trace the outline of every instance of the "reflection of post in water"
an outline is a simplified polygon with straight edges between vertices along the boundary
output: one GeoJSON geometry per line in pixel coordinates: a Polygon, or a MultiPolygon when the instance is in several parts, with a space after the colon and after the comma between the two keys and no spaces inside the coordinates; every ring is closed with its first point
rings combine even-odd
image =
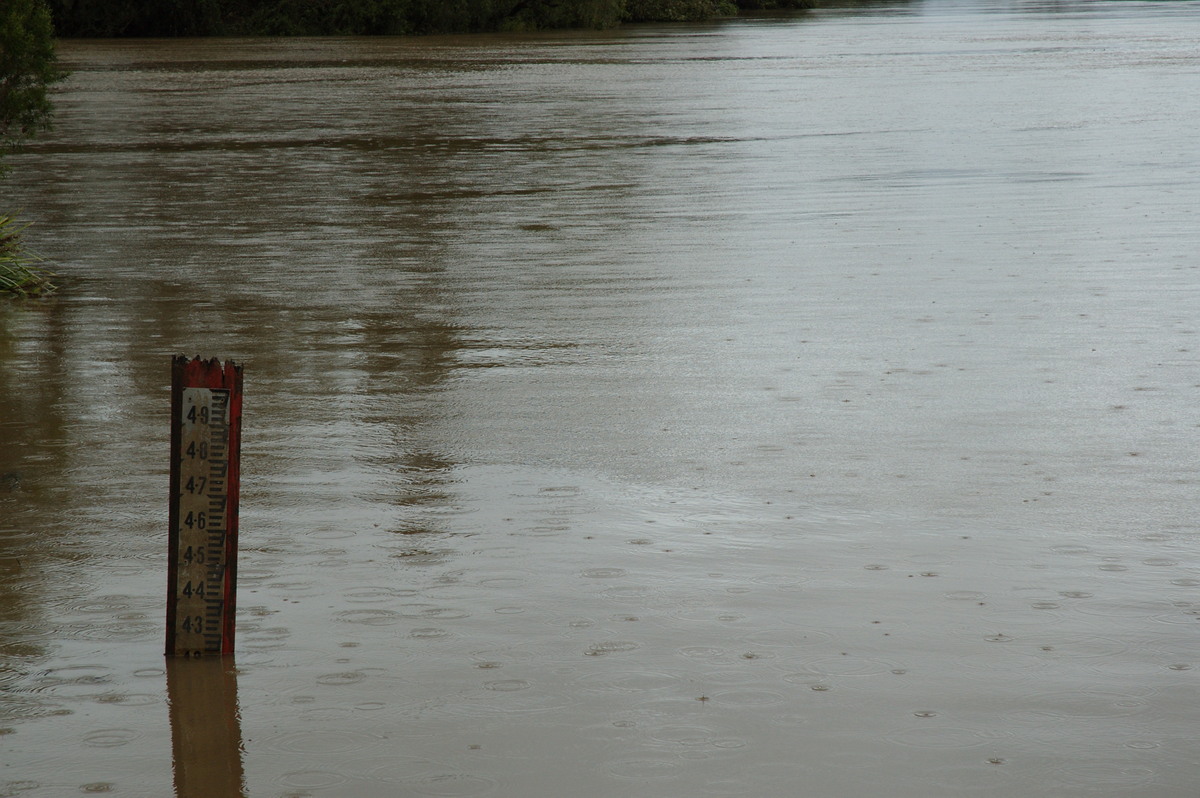
{"type": "Polygon", "coordinates": [[[241,735],[237,696],[236,673],[232,657],[188,659],[167,657],[166,662],[170,721],[172,733],[175,798],[244,798],[246,794],[241,753],[241,735]]]}

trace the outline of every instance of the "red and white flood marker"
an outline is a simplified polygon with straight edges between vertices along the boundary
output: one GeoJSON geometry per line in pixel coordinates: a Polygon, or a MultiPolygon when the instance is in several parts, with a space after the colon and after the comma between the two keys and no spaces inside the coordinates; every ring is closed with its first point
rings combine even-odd
{"type": "Polygon", "coordinates": [[[172,363],[171,418],[171,449],[166,656],[194,657],[228,654],[233,652],[238,527],[239,467],[242,397],[242,367],[231,362],[175,356],[172,363]]]}

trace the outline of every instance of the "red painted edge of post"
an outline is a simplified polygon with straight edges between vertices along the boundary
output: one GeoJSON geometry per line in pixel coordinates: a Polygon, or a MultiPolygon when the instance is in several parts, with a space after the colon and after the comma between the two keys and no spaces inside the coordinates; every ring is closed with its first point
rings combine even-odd
{"type": "Polygon", "coordinates": [[[166,625],[165,654],[169,657],[175,653],[177,598],[176,588],[178,577],[178,537],[180,482],[180,472],[178,454],[181,444],[181,416],[183,371],[187,361],[185,357],[177,356],[172,359],[172,378],[170,398],[170,446],[168,454],[169,470],[168,566],[167,570],[166,625]]]}

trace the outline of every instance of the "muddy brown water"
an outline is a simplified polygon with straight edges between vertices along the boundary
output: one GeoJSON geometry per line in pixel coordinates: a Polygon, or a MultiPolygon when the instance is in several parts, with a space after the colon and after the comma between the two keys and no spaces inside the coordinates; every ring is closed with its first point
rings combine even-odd
{"type": "Polygon", "coordinates": [[[2,203],[36,222],[27,239],[69,277],[59,298],[0,307],[0,795],[259,796],[802,796],[1191,798],[1196,795],[1200,602],[1197,536],[1200,254],[1200,4],[970,1],[882,5],[698,26],[484,38],[65,42],[57,128],[10,162],[2,203]],[[237,655],[228,663],[164,663],[167,387],[174,353],[228,356],[247,368],[237,655]]]}

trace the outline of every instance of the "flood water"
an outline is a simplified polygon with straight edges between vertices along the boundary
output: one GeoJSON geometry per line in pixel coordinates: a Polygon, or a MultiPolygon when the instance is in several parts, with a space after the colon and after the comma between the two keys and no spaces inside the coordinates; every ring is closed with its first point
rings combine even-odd
{"type": "Polygon", "coordinates": [[[0,306],[0,795],[346,796],[954,798],[976,796],[1194,798],[1199,775],[1200,563],[1195,505],[1200,481],[1200,136],[1200,3],[928,1],[697,25],[481,38],[62,42],[60,56],[73,73],[56,95],[57,127],[9,162],[0,205],[35,222],[26,237],[67,279],[58,298],[0,306]],[[204,663],[163,660],[170,360],[175,354],[229,357],[246,367],[237,654],[204,663]]]}

